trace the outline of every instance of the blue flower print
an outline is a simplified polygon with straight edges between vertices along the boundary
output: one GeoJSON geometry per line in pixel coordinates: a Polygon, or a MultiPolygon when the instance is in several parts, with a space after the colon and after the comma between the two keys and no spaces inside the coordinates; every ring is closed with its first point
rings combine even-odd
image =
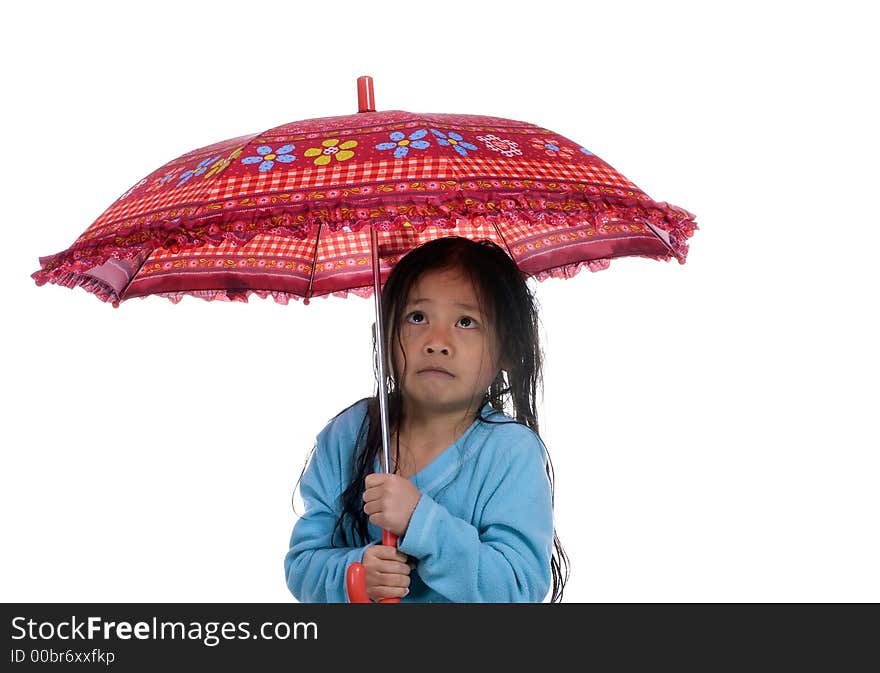
{"type": "Polygon", "coordinates": [[[208,168],[212,164],[220,158],[220,154],[213,157],[205,159],[198,164],[195,169],[188,170],[183,173],[180,180],[175,187],[179,187],[186,183],[191,177],[204,173],[208,168]]]}
{"type": "Polygon", "coordinates": [[[594,156],[594,155],[591,151],[586,148],[582,146],[581,148],[580,146],[580,151],[584,153],[589,156],[594,156]]]}
{"type": "Polygon", "coordinates": [[[438,139],[438,144],[445,146],[450,146],[454,148],[456,152],[463,156],[467,156],[469,151],[476,151],[478,148],[474,145],[463,141],[463,137],[459,134],[455,132],[451,132],[447,135],[435,129],[430,130],[438,139]]]}
{"type": "Polygon", "coordinates": [[[296,147],[292,144],[287,144],[274,151],[267,145],[259,146],[256,151],[259,156],[250,156],[242,159],[242,163],[247,164],[261,163],[259,167],[260,172],[266,172],[272,169],[276,162],[289,163],[296,159],[295,155],[290,154],[296,147]]]}
{"type": "Polygon", "coordinates": [[[394,157],[399,159],[407,156],[410,148],[423,150],[430,146],[429,142],[422,140],[427,134],[426,130],[421,129],[414,132],[407,138],[404,133],[397,131],[390,134],[390,138],[392,142],[386,142],[376,145],[376,149],[383,150],[394,150],[394,157]]]}

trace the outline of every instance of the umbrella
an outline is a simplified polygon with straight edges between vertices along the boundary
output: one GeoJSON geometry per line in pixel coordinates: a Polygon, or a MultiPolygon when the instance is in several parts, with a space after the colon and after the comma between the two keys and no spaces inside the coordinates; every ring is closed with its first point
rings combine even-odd
{"type": "MultiPolygon", "coordinates": [[[[607,269],[612,258],[634,256],[685,263],[696,217],[683,208],[653,199],[586,147],[558,133],[527,122],[480,115],[375,111],[371,77],[358,79],[359,113],[299,121],[192,150],[158,168],[127,190],[65,250],[39,259],[41,268],[31,275],[39,286],[48,283],[84,289],[116,307],[130,298],[160,295],[178,303],[186,294],[208,300],[247,301],[252,294],[286,304],[292,299],[348,295],[375,297],[379,380],[385,381],[380,295],[381,283],[398,259],[414,247],[442,235],[492,240],[506,250],[524,273],[539,280],[607,269]]],[[[384,470],[390,463],[385,387],[379,384],[384,470]]]]}

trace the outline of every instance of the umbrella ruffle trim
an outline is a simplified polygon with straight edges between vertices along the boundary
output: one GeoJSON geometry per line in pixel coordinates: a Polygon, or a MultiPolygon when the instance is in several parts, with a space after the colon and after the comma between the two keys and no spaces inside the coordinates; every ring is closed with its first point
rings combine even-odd
{"type": "MultiPolygon", "coordinates": [[[[268,290],[250,290],[238,291],[218,289],[214,290],[192,290],[173,292],[157,292],[155,296],[166,298],[174,304],[179,303],[184,297],[189,296],[207,301],[242,302],[247,303],[254,294],[261,299],[272,298],[277,304],[288,305],[291,300],[301,301],[308,306],[310,299],[294,293],[268,290]]],[[[116,308],[121,303],[117,294],[103,282],[80,274],[68,273],[59,276],[53,283],[72,289],[78,287],[96,295],[102,301],[111,303],[116,308]]],[[[551,278],[567,279],[575,276],[585,269],[596,272],[609,268],[611,259],[598,259],[563,265],[537,273],[531,276],[541,282],[551,278]]],[[[325,299],[331,296],[345,299],[350,295],[366,299],[373,297],[373,286],[367,286],[317,295],[310,297],[325,299]]],[[[152,295],[146,295],[137,298],[144,299],[152,295]]]]}
{"type": "MultiPolygon", "coordinates": [[[[184,297],[189,296],[207,301],[248,302],[251,296],[255,295],[261,299],[272,298],[277,304],[286,305],[292,300],[301,301],[305,304],[309,304],[309,299],[293,293],[278,291],[256,290],[234,291],[221,290],[197,290],[173,292],[161,292],[154,295],[166,298],[175,304],[179,303],[184,297]]],[[[321,295],[314,295],[310,298],[321,298],[325,299],[331,296],[345,298],[350,294],[364,298],[370,298],[373,294],[373,287],[365,287],[361,288],[353,288],[346,291],[337,291],[321,295]]],[[[141,299],[146,299],[144,295],[141,299]]]]}
{"type": "Polygon", "coordinates": [[[72,289],[79,287],[93,294],[105,302],[110,302],[117,307],[119,303],[119,298],[116,292],[106,283],[96,278],[62,268],[56,272],[50,273],[37,272],[32,275],[39,287],[48,282],[72,289]]]}
{"type": "MultiPolygon", "coordinates": [[[[107,285],[86,275],[88,271],[112,259],[125,260],[147,255],[156,248],[166,248],[172,252],[229,242],[241,247],[260,234],[289,236],[302,240],[323,229],[356,233],[370,225],[378,231],[413,230],[420,232],[430,226],[451,231],[465,218],[472,227],[490,229],[507,224],[564,228],[590,226],[600,236],[612,229],[627,232],[627,227],[650,228],[666,244],[669,254],[660,259],[675,259],[684,264],[688,251],[687,241],[698,228],[693,214],[682,208],[663,202],[654,202],[642,193],[637,197],[606,194],[600,197],[559,200],[559,194],[554,194],[555,200],[544,194],[495,195],[491,200],[477,200],[476,195],[458,191],[458,198],[442,201],[433,197],[420,202],[362,204],[363,208],[303,206],[298,212],[289,205],[226,212],[204,208],[188,213],[177,211],[91,239],[81,238],[69,250],[40,259],[42,269],[32,274],[37,284],[53,283],[69,287],[79,286],[106,301],[118,302],[118,297],[107,285]],[[185,229],[180,224],[181,218],[188,223],[185,229]]],[[[549,277],[570,277],[584,264],[595,270],[608,260],[588,260],[535,274],[539,280],[549,277]]],[[[278,295],[275,300],[286,304],[292,293],[266,291],[261,296],[278,295]]],[[[230,293],[219,291],[204,291],[215,300],[230,293]]]]}
{"type": "MultiPolygon", "coordinates": [[[[207,301],[244,302],[249,302],[251,296],[256,296],[262,299],[272,298],[277,304],[288,305],[291,300],[300,301],[307,305],[310,298],[306,298],[296,294],[280,291],[252,290],[234,291],[219,290],[193,290],[174,292],[161,292],[154,295],[166,298],[175,304],[179,303],[184,297],[189,296],[207,301]]],[[[544,281],[551,278],[558,278],[563,279],[572,278],[585,268],[594,273],[609,268],[611,259],[599,259],[565,265],[538,273],[533,276],[537,281],[544,281]]],[[[331,297],[346,298],[351,295],[366,299],[372,298],[374,292],[372,285],[340,291],[335,291],[324,294],[312,295],[311,299],[317,298],[324,299],[331,297]]],[[[140,299],[147,299],[143,295],[140,299]]]]}

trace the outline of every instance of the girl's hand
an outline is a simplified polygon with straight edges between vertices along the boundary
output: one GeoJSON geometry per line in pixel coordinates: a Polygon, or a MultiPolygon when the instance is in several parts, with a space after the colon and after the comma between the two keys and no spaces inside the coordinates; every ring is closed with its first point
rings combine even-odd
{"type": "Polygon", "coordinates": [[[381,545],[373,545],[365,549],[362,562],[365,569],[365,583],[367,594],[374,603],[387,598],[401,598],[407,594],[410,583],[410,576],[411,567],[407,562],[407,556],[399,551],[394,547],[381,545]]]}
{"type": "Polygon", "coordinates": [[[369,517],[370,522],[401,537],[405,535],[411,516],[419,501],[421,494],[410,480],[394,474],[380,473],[373,473],[366,477],[363,497],[365,504],[363,510],[369,517]]]}

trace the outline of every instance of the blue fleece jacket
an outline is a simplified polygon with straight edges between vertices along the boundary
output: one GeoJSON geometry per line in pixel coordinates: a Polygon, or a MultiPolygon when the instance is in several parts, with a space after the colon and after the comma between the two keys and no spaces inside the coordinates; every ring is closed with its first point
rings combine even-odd
{"type": "MultiPolygon", "coordinates": [[[[553,538],[553,514],[544,447],[537,434],[486,404],[480,414],[497,423],[474,422],[455,443],[445,449],[435,460],[410,478],[422,495],[398,548],[418,561],[410,577],[410,591],[402,602],[543,602],[550,587],[550,562],[553,538]]],[[[331,539],[340,511],[340,496],[352,478],[352,458],[358,433],[366,416],[367,402],[363,399],[330,421],[317,437],[316,447],[299,485],[306,510],[295,524],[284,564],[289,589],[300,602],[347,602],[345,575],[349,563],[361,561],[365,547],[332,547],[331,539]]],[[[381,541],[381,528],[368,524],[372,545],[381,541]]]]}

